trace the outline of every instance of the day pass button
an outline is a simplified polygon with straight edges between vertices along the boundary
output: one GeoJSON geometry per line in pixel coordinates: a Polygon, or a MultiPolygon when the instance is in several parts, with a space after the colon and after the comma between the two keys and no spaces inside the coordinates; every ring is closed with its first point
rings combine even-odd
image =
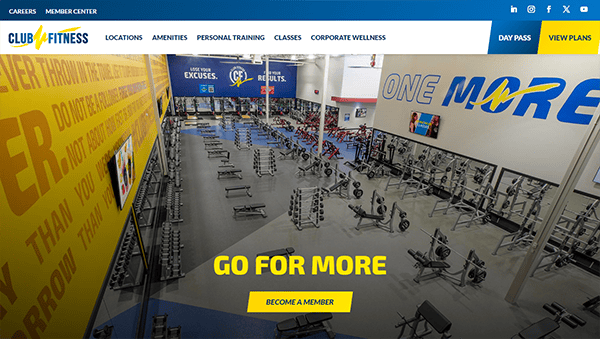
{"type": "Polygon", "coordinates": [[[264,291],[251,291],[249,296],[247,313],[294,313],[325,312],[350,313],[351,309],[353,295],[353,291],[306,291],[296,292],[288,291],[284,292],[264,291]]]}

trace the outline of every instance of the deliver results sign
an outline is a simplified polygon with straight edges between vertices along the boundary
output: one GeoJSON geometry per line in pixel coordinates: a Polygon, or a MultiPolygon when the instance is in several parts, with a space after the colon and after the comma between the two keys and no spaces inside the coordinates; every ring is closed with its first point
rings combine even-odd
{"type": "MultiPolygon", "coordinates": [[[[256,97],[263,96],[266,78],[265,65],[258,65],[243,63],[232,63],[234,60],[224,59],[176,56],[169,55],[168,59],[173,91],[173,96],[205,96],[228,97],[256,97]]],[[[292,98],[296,96],[296,82],[297,70],[296,66],[286,66],[285,64],[272,62],[269,66],[269,85],[271,97],[280,98],[292,98]]]]}

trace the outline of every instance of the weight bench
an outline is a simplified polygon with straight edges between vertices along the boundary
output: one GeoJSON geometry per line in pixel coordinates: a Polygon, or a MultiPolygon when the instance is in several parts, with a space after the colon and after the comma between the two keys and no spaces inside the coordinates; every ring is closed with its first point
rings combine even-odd
{"type": "Polygon", "coordinates": [[[583,303],[583,306],[585,310],[589,311],[594,314],[598,316],[600,316],[600,314],[596,309],[600,304],[600,296],[597,296],[583,303]]]}
{"type": "Polygon", "coordinates": [[[438,333],[442,334],[442,339],[446,339],[452,337],[448,332],[451,327],[452,323],[426,299],[418,308],[414,317],[407,320],[402,314],[398,313],[403,320],[394,327],[402,327],[401,332],[398,338],[401,338],[407,326],[411,329],[410,335],[405,338],[422,338],[433,331],[429,329],[428,324],[432,326],[438,333]],[[423,331],[418,334],[417,331],[419,323],[425,321],[423,331]]]}
{"type": "Polygon", "coordinates": [[[451,267],[449,264],[443,261],[432,261],[427,258],[422,252],[409,249],[408,252],[411,256],[421,264],[424,268],[439,269],[446,269],[451,267]]]}
{"type": "Polygon", "coordinates": [[[416,276],[413,280],[419,284],[421,280],[425,280],[436,277],[444,277],[445,270],[451,267],[447,262],[443,261],[432,261],[420,251],[415,251],[409,248],[408,252],[418,263],[416,264],[419,271],[416,276]],[[431,269],[433,272],[423,275],[425,269],[431,269]]]}
{"type": "Polygon", "coordinates": [[[217,150],[208,150],[208,158],[211,158],[224,157],[228,159],[229,159],[230,155],[229,151],[221,149],[217,150]]]}
{"type": "Polygon", "coordinates": [[[579,326],[585,326],[586,321],[575,315],[567,312],[563,306],[555,302],[551,304],[544,304],[543,308],[551,314],[556,315],[554,319],[547,317],[531,325],[512,337],[512,339],[543,339],[550,334],[560,328],[560,323],[561,321],[573,329],[579,326]]]}
{"type": "Polygon", "coordinates": [[[276,327],[277,339],[284,338],[297,338],[312,335],[312,334],[324,331],[330,339],[335,338],[335,335],[327,321],[332,319],[333,317],[331,313],[309,313],[305,315],[302,315],[279,322],[276,327]]]}
{"type": "Polygon", "coordinates": [[[245,193],[250,197],[252,197],[252,195],[249,190],[252,187],[248,185],[242,185],[240,186],[235,186],[225,187],[226,192],[226,196],[228,199],[228,195],[230,191],[241,190],[245,190],[245,193]]]}
{"type": "Polygon", "coordinates": [[[215,141],[211,142],[206,142],[205,145],[205,150],[218,150],[223,149],[222,142],[218,141],[215,141]]]}
{"type": "Polygon", "coordinates": [[[283,248],[275,250],[265,252],[257,254],[257,258],[259,256],[267,256],[270,258],[277,256],[288,256],[288,257],[294,253],[295,253],[295,249],[291,247],[287,247],[289,248],[283,248]]]}
{"type": "Polygon", "coordinates": [[[365,213],[367,212],[363,210],[361,206],[357,206],[349,205],[347,206],[354,212],[362,219],[370,219],[382,221],[386,217],[382,215],[371,214],[365,213]]]}
{"type": "Polygon", "coordinates": [[[299,170],[295,173],[298,174],[301,172],[302,172],[302,175],[305,175],[307,171],[311,170],[313,173],[313,174],[315,173],[315,169],[317,162],[312,162],[311,164],[305,167],[298,167],[299,170]]]}
{"type": "Polygon", "coordinates": [[[225,169],[223,170],[218,170],[218,179],[221,179],[222,176],[231,177],[236,177],[240,179],[242,179],[242,175],[240,173],[243,171],[240,169],[225,169]]]}
{"type": "Polygon", "coordinates": [[[233,168],[234,166],[233,164],[229,162],[229,159],[223,159],[221,160],[222,164],[223,165],[219,165],[219,167],[229,167],[233,168]]]}
{"type": "Polygon", "coordinates": [[[262,215],[264,219],[265,218],[267,217],[266,213],[263,208],[267,206],[263,203],[257,203],[255,204],[236,206],[233,207],[234,217],[236,217],[239,215],[262,215]]]}

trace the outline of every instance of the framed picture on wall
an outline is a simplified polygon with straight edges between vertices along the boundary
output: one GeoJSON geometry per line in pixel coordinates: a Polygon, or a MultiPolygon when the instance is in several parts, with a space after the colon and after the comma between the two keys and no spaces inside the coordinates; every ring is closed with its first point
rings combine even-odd
{"type": "Polygon", "coordinates": [[[344,121],[349,121],[350,119],[350,113],[345,113],[344,117],[344,121]]]}
{"type": "Polygon", "coordinates": [[[358,118],[365,118],[367,113],[367,109],[365,108],[357,108],[355,112],[355,117],[358,118]]]}

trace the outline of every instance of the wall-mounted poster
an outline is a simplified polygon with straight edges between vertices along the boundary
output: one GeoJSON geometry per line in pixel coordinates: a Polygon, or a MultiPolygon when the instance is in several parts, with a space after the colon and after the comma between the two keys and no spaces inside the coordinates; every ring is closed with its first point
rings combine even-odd
{"type": "Polygon", "coordinates": [[[120,209],[123,209],[126,200],[130,192],[135,179],[135,173],[132,142],[132,136],[130,135],[115,153],[115,154],[109,163],[109,170],[116,200],[120,209]]]}
{"type": "Polygon", "coordinates": [[[358,118],[365,118],[367,114],[367,108],[357,108],[355,113],[355,117],[358,118]]]}
{"type": "Polygon", "coordinates": [[[350,121],[350,113],[345,113],[344,117],[344,121],[350,121]]]}
{"type": "Polygon", "coordinates": [[[427,136],[433,138],[437,138],[439,130],[440,120],[440,115],[435,115],[413,111],[411,113],[411,117],[409,125],[409,132],[427,136]]]}

